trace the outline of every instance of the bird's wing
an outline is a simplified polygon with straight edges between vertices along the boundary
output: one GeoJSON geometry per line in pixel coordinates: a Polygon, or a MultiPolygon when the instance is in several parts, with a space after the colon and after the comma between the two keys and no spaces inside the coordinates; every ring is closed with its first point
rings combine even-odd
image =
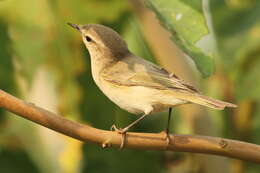
{"type": "Polygon", "coordinates": [[[199,104],[205,106],[215,109],[223,110],[226,107],[238,107],[231,103],[226,102],[210,98],[202,95],[193,87],[177,77],[177,76],[169,73],[165,70],[145,60],[135,57],[131,57],[118,62],[104,69],[101,73],[102,78],[107,81],[111,82],[117,85],[128,86],[141,86],[159,89],[164,90],[173,90],[176,98],[199,104]]]}
{"type": "Polygon", "coordinates": [[[107,81],[114,83],[118,85],[129,86],[143,86],[148,87],[165,90],[166,89],[180,90],[187,91],[193,93],[198,93],[198,91],[192,86],[177,77],[176,75],[168,73],[165,69],[161,68],[160,67],[145,60],[141,59],[132,58],[130,59],[126,59],[125,61],[121,61],[111,66],[104,69],[101,73],[102,77],[107,81]]]}

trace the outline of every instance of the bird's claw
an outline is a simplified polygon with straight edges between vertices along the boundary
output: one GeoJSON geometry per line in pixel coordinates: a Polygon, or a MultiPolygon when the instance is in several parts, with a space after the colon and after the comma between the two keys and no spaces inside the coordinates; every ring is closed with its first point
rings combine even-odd
{"type": "Polygon", "coordinates": [[[120,150],[123,149],[124,145],[125,145],[126,133],[127,130],[125,129],[117,128],[116,125],[112,125],[110,129],[112,131],[119,132],[117,133],[122,134],[122,141],[120,145],[120,150]]]}
{"type": "Polygon", "coordinates": [[[170,135],[168,130],[165,130],[161,132],[164,136],[165,135],[166,144],[167,148],[170,143],[170,135]]]}
{"type": "Polygon", "coordinates": [[[118,131],[121,130],[117,128],[115,124],[113,124],[110,129],[112,131],[118,131]]]}
{"type": "Polygon", "coordinates": [[[112,125],[110,129],[111,131],[115,131],[119,133],[120,134],[125,134],[126,133],[128,129],[127,128],[121,129],[123,128],[118,128],[114,125],[112,125]]]}

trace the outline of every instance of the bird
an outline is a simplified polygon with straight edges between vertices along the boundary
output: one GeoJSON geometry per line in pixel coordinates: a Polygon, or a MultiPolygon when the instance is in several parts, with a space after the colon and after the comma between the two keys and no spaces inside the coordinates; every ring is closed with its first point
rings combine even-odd
{"type": "Polygon", "coordinates": [[[168,118],[166,130],[166,134],[169,135],[169,130],[172,108],[178,105],[193,103],[219,110],[222,110],[226,107],[237,107],[237,105],[208,97],[201,94],[197,89],[174,74],[155,64],[142,58],[137,56],[129,50],[127,44],[118,33],[109,27],[99,24],[86,24],[82,25],[69,23],[67,24],[80,32],[83,41],[90,54],[91,68],[92,76],[96,84],[103,93],[113,102],[121,108],[133,114],[141,115],[140,117],[124,128],[117,128],[114,124],[111,128],[124,135],[129,129],[149,115],[159,112],[168,111],[168,118]]]}

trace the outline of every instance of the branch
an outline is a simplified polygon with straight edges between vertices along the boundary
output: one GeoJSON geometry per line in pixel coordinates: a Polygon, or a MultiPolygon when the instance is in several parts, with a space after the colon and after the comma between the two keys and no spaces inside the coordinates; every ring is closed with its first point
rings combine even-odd
{"type": "MultiPolygon", "coordinates": [[[[124,148],[128,148],[146,150],[165,150],[185,152],[202,153],[220,155],[257,163],[260,163],[260,146],[258,145],[248,143],[239,141],[221,138],[204,136],[178,135],[170,135],[170,140],[167,142],[165,133],[136,133],[129,132],[126,135],[124,148]]],[[[104,148],[111,147],[119,148],[122,141],[122,135],[116,132],[97,129],[90,126],[71,121],[34,105],[23,101],[1,90],[0,91],[0,107],[31,121],[63,134],[82,141],[94,143],[99,145],[104,148]]]]}

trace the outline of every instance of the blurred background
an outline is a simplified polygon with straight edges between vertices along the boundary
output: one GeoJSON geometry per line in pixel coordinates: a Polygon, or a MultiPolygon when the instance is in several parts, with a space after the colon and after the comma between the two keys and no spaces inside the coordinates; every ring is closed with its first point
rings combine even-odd
{"type": "MultiPolygon", "coordinates": [[[[227,109],[223,111],[216,111],[196,105],[185,105],[174,108],[171,130],[174,133],[216,136],[245,141],[260,144],[260,17],[260,0],[196,0],[192,1],[184,0],[147,0],[144,4],[143,0],[76,0],[72,1],[52,0],[0,0],[0,88],[18,97],[78,122],[87,123],[97,128],[109,130],[112,124],[123,127],[138,118],[120,109],[105,97],[94,83],[91,75],[89,54],[85,48],[78,33],[68,26],[67,22],[80,24],[95,23],[103,24],[111,27],[122,35],[129,45],[130,50],[136,54],[153,62],[159,64],[195,86],[206,95],[238,104],[239,109],[227,109]],[[189,56],[183,54],[183,49],[189,56]]],[[[98,146],[80,142],[52,131],[0,109],[0,173],[18,173],[98,173],[102,172],[115,173],[141,172],[160,173],[168,172],[181,173],[258,173],[260,169],[259,165],[228,158],[209,155],[169,152],[108,149],[103,150],[98,146]]],[[[162,113],[149,117],[140,123],[131,131],[148,132],[161,132],[165,127],[168,113],[162,113]]]]}

